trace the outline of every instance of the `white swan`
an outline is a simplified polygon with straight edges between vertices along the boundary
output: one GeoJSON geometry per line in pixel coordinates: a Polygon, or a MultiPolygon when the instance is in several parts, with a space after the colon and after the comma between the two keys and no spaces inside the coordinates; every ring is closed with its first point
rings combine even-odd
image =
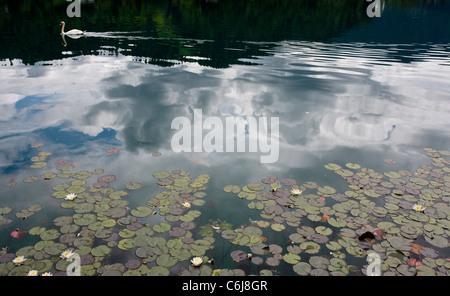
{"type": "Polygon", "coordinates": [[[60,23],[60,27],[62,24],[61,33],[63,35],[82,35],[87,31],[82,31],[77,29],[73,29],[67,32],[64,32],[65,23],[66,22],[62,21],[60,23]]]}

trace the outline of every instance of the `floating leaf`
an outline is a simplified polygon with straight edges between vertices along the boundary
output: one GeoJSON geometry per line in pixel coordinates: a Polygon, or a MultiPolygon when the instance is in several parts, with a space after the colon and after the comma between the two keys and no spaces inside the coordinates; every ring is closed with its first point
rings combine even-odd
{"type": "Polygon", "coordinates": [[[171,229],[171,225],[165,222],[161,222],[160,224],[157,224],[153,226],[153,230],[156,232],[161,233],[169,231],[171,229]]]}
{"type": "Polygon", "coordinates": [[[240,250],[236,250],[232,252],[231,253],[230,255],[233,259],[234,260],[238,262],[243,260],[247,258],[247,254],[244,251],[240,250]]]}
{"type": "Polygon", "coordinates": [[[332,171],[336,170],[341,169],[341,166],[338,165],[333,163],[329,163],[329,164],[324,165],[325,168],[329,170],[334,170],[332,171]]]}
{"type": "Polygon", "coordinates": [[[136,190],[142,188],[142,183],[130,181],[128,181],[126,185],[126,188],[129,190],[136,190]]]}
{"type": "Polygon", "coordinates": [[[143,218],[141,217],[146,217],[153,213],[153,210],[151,208],[143,206],[141,206],[131,211],[131,215],[135,216],[136,217],[143,218]]]}
{"type": "Polygon", "coordinates": [[[247,186],[250,190],[255,191],[260,191],[265,189],[264,185],[263,185],[260,183],[251,183],[253,184],[248,184],[247,186]]]}
{"type": "Polygon", "coordinates": [[[23,182],[26,183],[30,183],[34,182],[38,180],[38,178],[34,176],[30,177],[27,177],[23,179],[23,182]]]}
{"type": "Polygon", "coordinates": [[[384,174],[386,177],[391,178],[398,179],[402,177],[399,173],[392,171],[390,172],[385,172],[384,174]]]}
{"type": "Polygon", "coordinates": [[[305,242],[300,244],[300,248],[304,250],[304,252],[311,254],[313,254],[318,253],[320,249],[320,245],[314,242],[305,242]]]}
{"type": "Polygon", "coordinates": [[[241,190],[241,188],[239,186],[235,185],[228,185],[224,187],[224,191],[229,193],[231,192],[236,194],[240,192],[241,190]]]}
{"type": "Polygon", "coordinates": [[[282,224],[278,223],[275,223],[271,225],[271,227],[273,230],[278,232],[284,230],[285,228],[286,227],[282,224]]]}
{"type": "Polygon", "coordinates": [[[129,238],[127,238],[119,241],[118,246],[120,249],[125,250],[133,249],[135,246],[134,244],[134,240],[129,238]]]}
{"type": "Polygon", "coordinates": [[[288,253],[283,256],[283,260],[290,264],[296,264],[300,262],[300,258],[301,259],[299,255],[290,253],[288,253]]]}
{"type": "Polygon", "coordinates": [[[30,168],[35,168],[37,169],[42,168],[48,165],[47,164],[47,163],[42,161],[40,162],[36,162],[31,165],[30,164],[30,168]]]}
{"type": "Polygon", "coordinates": [[[312,269],[310,264],[309,264],[305,262],[300,262],[296,264],[293,267],[294,272],[295,272],[299,275],[304,276],[309,275],[312,269]]]}
{"type": "Polygon", "coordinates": [[[332,232],[333,231],[329,228],[324,226],[319,226],[315,228],[315,231],[319,234],[326,235],[330,235],[332,232]]]}
{"type": "Polygon", "coordinates": [[[91,250],[91,254],[96,257],[102,257],[109,254],[111,252],[111,248],[105,245],[100,245],[96,247],[95,247],[91,250]]]}
{"type": "Polygon", "coordinates": [[[270,257],[266,259],[266,261],[267,265],[272,266],[278,266],[280,264],[280,260],[276,258],[272,257],[270,257]]]}
{"type": "Polygon", "coordinates": [[[154,172],[152,175],[154,178],[159,179],[166,178],[170,176],[170,173],[166,171],[156,171],[158,172],[154,172]]]}
{"type": "Polygon", "coordinates": [[[358,164],[352,163],[347,163],[346,166],[347,167],[351,169],[358,169],[362,167],[358,164]]]}

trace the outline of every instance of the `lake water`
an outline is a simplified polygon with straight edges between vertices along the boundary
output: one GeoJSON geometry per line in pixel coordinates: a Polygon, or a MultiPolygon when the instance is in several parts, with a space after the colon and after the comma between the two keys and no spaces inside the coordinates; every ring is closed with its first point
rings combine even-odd
{"type": "Polygon", "coordinates": [[[368,18],[364,1],[283,1],[274,6],[273,1],[241,2],[242,1],[201,1],[97,2],[81,5],[81,18],[67,18],[65,1],[23,1],[19,4],[0,0],[0,168],[1,246],[8,246],[0,257],[0,273],[24,275],[31,269],[64,275],[67,261],[53,259],[68,248],[81,254],[83,274],[211,274],[216,272],[241,274],[314,275],[364,274],[367,254],[377,251],[383,260],[383,274],[449,274],[448,257],[449,214],[450,82],[450,1],[388,1],[381,12],[381,17],[368,18]],[[260,129],[278,120],[278,127],[256,137],[271,149],[250,148],[252,118],[260,129]],[[386,234],[371,246],[358,245],[358,236],[379,226],[386,234]],[[191,124],[191,136],[175,142],[179,129],[171,125],[174,119],[182,117],[191,124]],[[226,137],[226,119],[234,119],[245,128],[235,139],[226,137]],[[66,31],[75,28],[88,31],[79,39],[60,35],[59,21],[66,21],[66,31]],[[203,140],[211,132],[204,124],[215,120],[216,141],[203,140]],[[191,267],[190,260],[195,256],[206,256],[201,267],[191,267]],[[21,254],[28,258],[24,265],[15,266],[10,260],[21,254]],[[408,204],[422,204],[428,211],[416,213],[408,204]],[[409,266],[408,256],[423,262],[425,267],[409,266]],[[246,141],[240,152],[225,143],[246,141]],[[17,228],[26,233],[23,240],[9,234],[17,228]],[[18,213],[32,205],[39,205],[37,212],[18,213]],[[63,199],[67,193],[79,194],[71,203],[63,199]],[[290,195],[291,188],[304,190],[301,196],[290,195]],[[55,217],[66,216],[69,222],[54,223],[55,217]],[[107,182],[97,181],[100,176],[115,176],[107,182]],[[119,207],[127,210],[122,214],[107,211],[119,207]],[[378,225],[381,221],[395,223],[384,229],[378,225]],[[246,260],[247,252],[260,259],[246,260]],[[261,160],[273,152],[270,162],[261,160]],[[208,153],[208,143],[217,150],[208,153]],[[340,240],[339,248],[329,242],[340,240]],[[164,191],[173,197],[160,197],[164,191]],[[205,262],[214,257],[215,265],[205,262]],[[278,190],[270,194],[271,184],[278,190]],[[187,200],[192,207],[182,208],[187,200]],[[342,201],[348,208],[336,206],[342,201]]]}

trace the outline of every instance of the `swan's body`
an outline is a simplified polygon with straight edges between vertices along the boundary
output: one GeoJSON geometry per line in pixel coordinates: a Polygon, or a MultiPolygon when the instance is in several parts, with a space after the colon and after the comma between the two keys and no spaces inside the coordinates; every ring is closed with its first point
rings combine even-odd
{"type": "Polygon", "coordinates": [[[61,34],[64,35],[82,35],[86,32],[84,31],[82,31],[77,29],[73,29],[66,32],[64,32],[65,22],[63,21],[61,21],[60,25],[62,26],[61,30],[61,34]]]}

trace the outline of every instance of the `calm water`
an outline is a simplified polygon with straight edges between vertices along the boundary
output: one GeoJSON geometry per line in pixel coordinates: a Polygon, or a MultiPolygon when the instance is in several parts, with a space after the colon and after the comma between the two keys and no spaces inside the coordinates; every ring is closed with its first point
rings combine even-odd
{"type": "MultiPolygon", "coordinates": [[[[81,5],[81,18],[67,18],[65,1],[15,1],[0,1],[0,172],[0,206],[11,206],[15,212],[32,204],[41,204],[45,208],[29,221],[15,221],[1,226],[0,244],[9,246],[12,253],[35,239],[13,240],[8,233],[20,226],[24,231],[39,225],[50,225],[53,218],[61,215],[60,201],[49,197],[58,181],[37,181],[28,185],[22,179],[56,170],[59,158],[76,164],[75,170],[93,170],[100,168],[118,179],[111,185],[115,189],[123,188],[130,180],[144,184],[141,189],[130,192],[128,199],[130,209],[143,205],[153,196],[161,191],[151,174],[156,171],[182,170],[194,177],[200,174],[211,175],[206,191],[210,207],[203,209],[199,224],[218,219],[227,220],[236,228],[252,219],[259,219],[259,212],[245,207],[248,203],[222,190],[228,184],[244,186],[270,176],[295,179],[300,184],[309,181],[331,186],[344,193],[348,183],[323,166],[331,162],[343,166],[350,161],[381,173],[394,170],[414,170],[430,162],[423,149],[450,150],[450,1],[388,1],[380,18],[367,18],[363,1],[285,1],[274,6],[270,1],[245,2],[147,1],[100,1],[81,5]],[[265,164],[260,161],[261,152],[174,152],[170,142],[176,131],[170,128],[172,120],[182,115],[193,121],[194,109],[201,109],[204,117],[237,117],[245,122],[250,117],[279,117],[279,156],[276,162],[265,164]],[[62,20],[66,21],[66,30],[76,28],[88,31],[80,39],[62,38],[58,24],[62,20]],[[30,159],[42,151],[51,151],[46,168],[32,170],[30,159]],[[117,154],[106,153],[108,148],[121,149],[117,154]],[[384,159],[395,159],[396,165],[385,164],[384,159]],[[44,147],[32,148],[32,143],[43,143],[44,147]],[[5,187],[8,182],[17,182],[15,187],[5,187]]],[[[146,223],[159,223],[164,219],[156,216],[146,223]]],[[[288,240],[277,236],[276,243],[288,240]]]]}

